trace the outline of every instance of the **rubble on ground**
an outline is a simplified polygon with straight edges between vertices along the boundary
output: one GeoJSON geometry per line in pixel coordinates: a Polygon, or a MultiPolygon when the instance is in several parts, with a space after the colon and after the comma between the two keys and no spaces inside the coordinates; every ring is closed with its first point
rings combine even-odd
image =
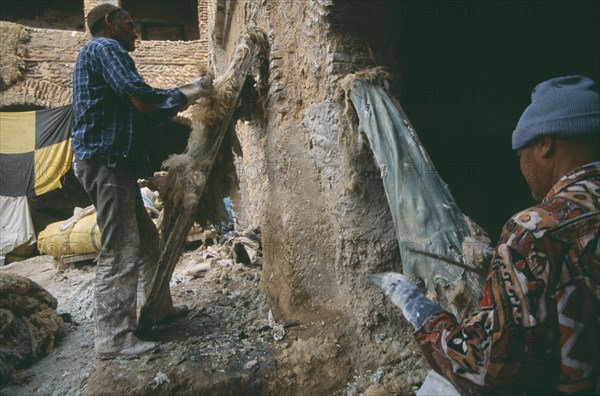
{"type": "MultiPolygon", "coordinates": [[[[34,280],[51,292],[58,301],[60,314],[72,320],[65,323],[65,335],[49,355],[29,368],[17,372],[15,383],[0,390],[4,394],[26,395],[179,394],[297,394],[298,389],[316,390],[323,376],[340,376],[340,361],[330,357],[344,355],[351,346],[344,343],[339,333],[343,325],[336,316],[305,321],[285,320],[277,315],[259,284],[262,276],[262,249],[259,229],[251,229],[220,234],[213,230],[203,231],[199,240],[189,243],[187,252],[180,259],[171,280],[171,292],[175,304],[187,304],[191,310],[188,316],[170,324],[153,328],[148,339],[160,342],[160,352],[134,360],[98,361],[93,352],[93,291],[94,267],[91,261],[57,268],[51,256],[41,256],[0,268],[0,274],[19,273],[34,280]]],[[[426,366],[409,331],[405,331],[406,338],[392,340],[383,334],[373,342],[383,355],[389,356],[381,367],[366,372],[353,370],[355,379],[343,388],[330,388],[329,394],[340,396],[395,394],[412,395],[426,376],[426,366]]],[[[350,360],[341,369],[350,367],[350,360]]]]}
{"type": "Polygon", "coordinates": [[[219,267],[227,267],[238,263],[248,266],[262,266],[262,257],[260,241],[260,230],[256,229],[249,229],[240,233],[233,231],[220,235],[213,230],[204,231],[199,238],[201,244],[199,248],[193,251],[187,252],[182,255],[180,266],[185,269],[185,273],[193,277],[203,276],[206,272],[219,267]]]}
{"type": "Polygon", "coordinates": [[[269,325],[269,307],[266,296],[259,291],[262,259],[259,229],[223,234],[206,231],[200,246],[185,253],[179,262],[171,282],[171,290],[175,304],[187,304],[192,312],[185,318],[171,324],[153,328],[150,338],[161,342],[160,353],[131,361],[97,361],[93,352],[93,289],[94,267],[88,262],[56,271],[56,264],[50,256],[40,256],[4,267],[0,271],[0,276],[14,276],[17,271],[39,281],[57,297],[61,314],[70,316],[72,321],[65,326],[65,337],[50,355],[29,369],[20,371],[19,382],[3,389],[9,394],[52,394],[71,395],[112,393],[141,393],[159,390],[166,393],[185,386],[188,392],[197,393],[212,389],[242,386],[270,360],[269,349],[274,340],[273,330],[269,325]],[[210,259],[215,258],[214,266],[194,276],[187,275],[189,269],[210,259]],[[241,245],[249,257],[254,257],[250,263],[241,262],[241,245]],[[205,378],[204,384],[192,378],[205,378]]]}

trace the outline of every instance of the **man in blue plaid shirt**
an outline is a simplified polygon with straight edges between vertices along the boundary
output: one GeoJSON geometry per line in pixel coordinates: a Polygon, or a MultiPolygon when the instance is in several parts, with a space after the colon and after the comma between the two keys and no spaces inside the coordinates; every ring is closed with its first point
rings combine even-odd
{"type": "MultiPolygon", "coordinates": [[[[137,181],[146,159],[140,122],[143,116],[155,119],[169,119],[201,97],[210,95],[213,80],[207,76],[202,76],[189,84],[173,89],[156,89],[146,84],[138,72],[129,52],[134,51],[137,37],[131,17],[125,10],[110,4],[102,4],[89,11],[87,18],[88,27],[93,37],[81,50],[76,61],[73,78],[73,105],[75,121],[72,135],[73,165],[75,173],[89,195],[97,211],[97,222],[101,230],[102,249],[96,269],[95,312],[95,351],[100,358],[133,357],[156,350],[157,343],[140,341],[134,334],[137,327],[137,297],[138,279],[142,284],[145,297],[158,261],[159,238],[157,230],[145,210],[137,181]]],[[[187,314],[187,307],[174,307],[169,291],[163,297],[162,316],[164,322],[187,314]]]]}

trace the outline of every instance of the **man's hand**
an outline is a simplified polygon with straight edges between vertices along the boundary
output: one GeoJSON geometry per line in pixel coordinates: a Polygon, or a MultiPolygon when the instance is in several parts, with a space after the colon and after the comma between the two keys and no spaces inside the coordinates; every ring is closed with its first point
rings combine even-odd
{"type": "Polygon", "coordinates": [[[445,311],[442,307],[427,298],[419,289],[415,284],[408,280],[408,278],[401,274],[392,272],[377,274],[373,274],[369,276],[369,281],[376,286],[380,288],[391,301],[401,309],[404,316],[411,323],[415,329],[419,329],[423,324],[426,319],[440,312],[445,311]]]}
{"type": "Polygon", "coordinates": [[[199,98],[208,96],[212,91],[212,87],[213,79],[211,74],[205,74],[207,75],[202,75],[190,83],[179,87],[178,88],[187,98],[186,108],[195,103],[199,98]]]}

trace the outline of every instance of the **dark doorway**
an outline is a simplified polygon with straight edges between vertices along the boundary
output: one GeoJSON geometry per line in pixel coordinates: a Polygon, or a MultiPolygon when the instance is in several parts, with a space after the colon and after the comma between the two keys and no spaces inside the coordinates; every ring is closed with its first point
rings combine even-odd
{"type": "Polygon", "coordinates": [[[169,1],[143,0],[122,0],[121,6],[129,12],[138,25],[142,40],[170,40],[174,41],[179,40],[199,40],[199,34],[198,5],[198,0],[173,0],[169,1]]]}
{"type": "Polygon", "coordinates": [[[530,101],[530,93],[537,84],[552,77],[580,74],[586,75],[598,82],[600,69],[600,2],[590,1],[398,1],[377,1],[373,2],[354,2],[348,23],[357,34],[357,38],[366,43],[377,64],[387,66],[392,75],[392,91],[400,101],[442,177],[448,184],[463,211],[487,230],[493,240],[498,238],[501,227],[508,217],[534,203],[518,168],[518,158],[511,148],[511,134],[521,114],[530,101]]]}
{"type": "Polygon", "coordinates": [[[76,1],[72,0],[3,0],[0,4],[0,20],[13,22],[28,26],[39,28],[84,31],[84,1],[80,0],[76,1]]]}

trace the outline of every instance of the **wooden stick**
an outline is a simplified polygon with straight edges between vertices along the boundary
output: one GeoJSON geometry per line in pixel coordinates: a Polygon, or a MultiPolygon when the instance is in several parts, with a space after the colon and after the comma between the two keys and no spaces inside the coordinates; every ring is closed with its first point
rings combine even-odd
{"type": "Polygon", "coordinates": [[[471,267],[462,263],[446,257],[433,253],[412,248],[408,247],[407,250],[413,253],[417,253],[418,254],[436,259],[452,265],[456,266],[484,277],[487,275],[484,271],[473,267],[471,267]]]}

